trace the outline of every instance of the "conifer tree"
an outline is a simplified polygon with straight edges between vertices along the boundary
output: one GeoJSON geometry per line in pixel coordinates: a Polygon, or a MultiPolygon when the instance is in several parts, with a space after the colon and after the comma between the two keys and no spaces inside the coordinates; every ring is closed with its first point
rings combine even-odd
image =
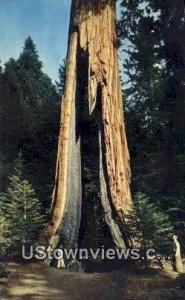
{"type": "Polygon", "coordinates": [[[20,150],[25,162],[25,167],[23,176],[26,177],[33,186],[41,202],[44,202],[45,207],[48,205],[52,187],[52,181],[54,181],[54,168],[59,125],[59,114],[60,108],[59,97],[55,87],[48,75],[45,74],[42,69],[42,63],[38,54],[37,48],[30,36],[24,42],[23,49],[18,59],[11,58],[5,65],[1,73],[0,69],[0,152],[0,190],[5,191],[7,187],[9,174],[12,174],[14,166],[14,161],[20,150]]]}
{"type": "Polygon", "coordinates": [[[142,193],[137,193],[135,196],[135,211],[129,217],[129,234],[133,235],[136,238],[145,252],[149,248],[153,248],[160,253],[165,253],[169,250],[170,242],[170,238],[173,233],[173,228],[169,219],[168,215],[164,214],[156,205],[154,205],[146,195],[142,193]]]}
{"type": "Polygon", "coordinates": [[[4,251],[4,250],[9,244],[9,240],[7,236],[6,235],[8,228],[9,223],[7,219],[3,215],[1,211],[0,216],[0,250],[1,248],[0,253],[0,257],[2,257],[2,255],[4,251]]]}
{"type": "Polygon", "coordinates": [[[66,65],[66,60],[64,59],[62,63],[61,65],[60,63],[59,72],[58,70],[59,77],[59,81],[57,82],[56,83],[57,90],[60,96],[63,94],[64,90],[65,77],[66,65]]]}
{"type": "Polygon", "coordinates": [[[148,195],[154,203],[158,203],[161,210],[168,213],[178,235],[183,243],[183,235],[184,222],[183,224],[185,186],[184,181],[185,171],[184,167],[185,155],[185,123],[184,119],[185,111],[185,74],[184,70],[185,64],[185,46],[184,42],[185,32],[184,7],[184,0],[179,0],[175,1],[171,0],[151,0],[147,1],[141,0],[133,1],[121,1],[122,8],[121,19],[119,23],[119,37],[122,44],[126,49],[126,54],[124,58],[124,72],[128,81],[127,89],[124,89],[126,98],[126,120],[127,132],[131,157],[132,183],[132,189],[135,193],[141,190],[148,195]]]}
{"type": "Polygon", "coordinates": [[[22,178],[20,166],[21,165],[19,162],[19,167],[15,169],[14,175],[9,178],[10,182],[6,192],[0,194],[0,216],[1,220],[7,221],[7,227],[3,235],[9,242],[6,246],[10,246],[10,250],[20,249],[21,245],[34,245],[37,239],[40,230],[42,229],[44,220],[44,216],[42,212],[41,206],[30,183],[25,179],[22,178]]]}

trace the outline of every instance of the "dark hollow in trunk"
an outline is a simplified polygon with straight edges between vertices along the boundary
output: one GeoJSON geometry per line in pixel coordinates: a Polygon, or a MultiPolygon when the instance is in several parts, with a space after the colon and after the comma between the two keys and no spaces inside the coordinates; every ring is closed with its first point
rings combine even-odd
{"type": "Polygon", "coordinates": [[[105,231],[115,245],[121,248],[125,247],[125,243],[131,242],[126,235],[126,215],[133,207],[130,191],[130,178],[129,155],[127,145],[124,122],[121,89],[118,65],[116,33],[116,1],[110,0],[91,1],[79,0],[72,0],[71,16],[66,72],[66,79],[61,111],[61,120],[58,147],[55,186],[52,199],[51,217],[48,229],[49,237],[57,236],[55,247],[59,243],[68,248],[73,248],[84,242],[85,234],[91,235],[97,216],[101,237],[105,231]]]}

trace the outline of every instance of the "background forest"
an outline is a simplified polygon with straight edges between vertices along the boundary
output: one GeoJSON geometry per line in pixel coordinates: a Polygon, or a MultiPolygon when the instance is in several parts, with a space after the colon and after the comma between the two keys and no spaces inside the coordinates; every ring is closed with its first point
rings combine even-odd
{"type": "MultiPolygon", "coordinates": [[[[148,226],[151,222],[151,215],[156,221],[157,225],[153,230],[160,234],[159,228],[169,231],[173,228],[185,248],[183,237],[185,226],[185,85],[185,25],[184,4],[183,0],[153,1],[134,0],[121,2],[121,14],[118,23],[118,42],[120,61],[120,69],[123,80],[124,105],[126,109],[125,118],[131,160],[132,180],[132,193],[139,211],[145,216],[144,224],[148,226]],[[164,214],[170,219],[165,219],[164,214]]],[[[4,224],[7,219],[7,236],[1,238],[1,244],[9,242],[14,247],[18,240],[25,239],[24,234],[29,235],[29,242],[33,241],[36,237],[49,207],[54,180],[56,154],[59,125],[60,101],[64,83],[65,61],[59,68],[59,78],[58,83],[53,84],[51,80],[42,70],[42,66],[36,46],[29,36],[25,41],[22,52],[17,60],[11,58],[0,70],[0,204],[1,208],[0,225],[0,233],[5,231],[4,224]],[[12,221],[19,225],[20,232],[12,238],[12,221]],[[28,219],[36,221],[31,227],[29,232],[24,233],[25,224],[31,224],[28,219]],[[29,216],[27,210],[31,212],[29,216]]],[[[96,178],[88,177],[88,158],[87,160],[86,176],[87,196],[92,200],[96,192],[96,178]]],[[[86,148],[93,148],[93,134],[86,148]]],[[[97,229],[102,224],[98,224],[93,235],[96,235],[97,229]]],[[[91,212],[86,208],[88,217],[91,212]]]]}

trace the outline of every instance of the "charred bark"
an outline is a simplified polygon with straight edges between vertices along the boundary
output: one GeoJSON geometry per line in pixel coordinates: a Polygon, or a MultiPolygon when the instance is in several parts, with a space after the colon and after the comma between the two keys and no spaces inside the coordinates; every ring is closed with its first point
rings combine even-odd
{"type": "Polygon", "coordinates": [[[49,233],[50,237],[58,235],[61,243],[67,247],[74,247],[78,241],[79,229],[81,220],[82,192],[81,151],[81,139],[80,126],[83,126],[83,120],[95,119],[98,125],[99,143],[99,174],[101,200],[106,222],[110,230],[114,242],[117,247],[123,248],[125,244],[122,227],[126,226],[126,216],[132,207],[132,203],[129,184],[130,180],[129,154],[127,145],[124,122],[121,89],[119,74],[117,50],[116,29],[115,23],[116,19],[116,1],[110,0],[91,1],[81,0],[72,0],[71,19],[69,34],[69,40],[66,71],[66,79],[61,111],[61,123],[59,136],[55,186],[52,199],[52,203],[51,220],[49,226],[49,233]]]}

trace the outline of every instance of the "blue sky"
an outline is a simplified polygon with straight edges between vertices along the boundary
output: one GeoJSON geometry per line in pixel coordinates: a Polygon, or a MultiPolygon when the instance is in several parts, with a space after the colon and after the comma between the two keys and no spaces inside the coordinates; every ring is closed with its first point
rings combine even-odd
{"type": "Polygon", "coordinates": [[[40,58],[43,63],[44,70],[54,81],[58,79],[58,69],[60,64],[66,55],[67,47],[68,26],[69,24],[70,8],[71,0],[0,0],[0,59],[3,65],[11,57],[18,58],[23,46],[24,41],[29,34],[33,39],[37,47],[40,58]]]}
{"type": "Polygon", "coordinates": [[[3,65],[10,57],[17,58],[19,55],[22,49],[24,41],[29,34],[32,37],[37,47],[40,57],[43,62],[45,72],[55,81],[58,77],[58,70],[59,66],[66,54],[66,50],[68,29],[70,10],[70,0],[0,0],[0,59],[3,65]]]}

